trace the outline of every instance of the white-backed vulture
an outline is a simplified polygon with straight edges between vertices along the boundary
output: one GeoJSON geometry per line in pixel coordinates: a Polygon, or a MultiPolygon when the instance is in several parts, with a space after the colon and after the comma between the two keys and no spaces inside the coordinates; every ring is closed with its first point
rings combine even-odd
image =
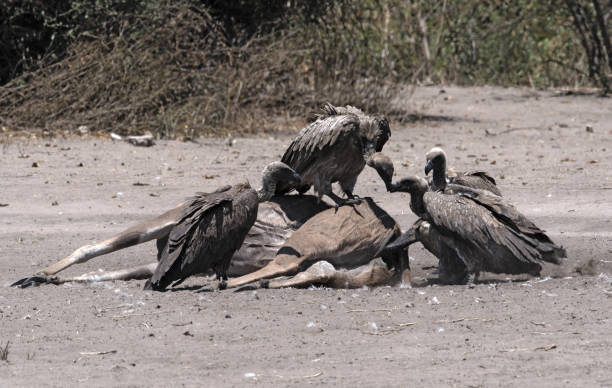
{"type": "Polygon", "coordinates": [[[332,183],[338,182],[350,203],[355,203],[353,192],[358,177],[373,153],[381,151],[390,134],[389,124],[386,118],[368,116],[355,108],[337,108],[328,104],[324,109],[324,114],[301,131],[288,147],[281,160],[299,173],[302,178],[301,186],[281,185],[277,187],[277,194],[282,194],[295,189],[300,193],[305,193],[312,185],[316,194],[320,199],[324,195],[329,196],[338,206],[348,202],[335,194],[332,190],[332,183]]]}
{"type": "Polygon", "coordinates": [[[424,179],[412,176],[393,184],[390,190],[410,193],[410,209],[421,218],[411,229],[386,248],[392,249],[406,246],[414,242],[419,241],[440,260],[440,273],[441,279],[451,283],[471,283],[477,280],[480,271],[514,274],[527,273],[539,276],[542,261],[559,264],[561,259],[566,257],[566,252],[562,247],[555,245],[547,235],[503,198],[485,190],[472,189],[454,184],[443,186],[440,191],[430,191],[427,183],[424,179]]]}
{"type": "Polygon", "coordinates": [[[477,189],[487,190],[497,195],[502,196],[501,192],[497,186],[495,179],[483,171],[477,171],[457,172],[452,169],[447,169],[446,161],[447,159],[446,154],[440,147],[433,147],[426,155],[426,159],[425,174],[427,175],[433,170],[432,179],[428,181],[431,189],[435,191],[442,190],[448,182],[454,184],[477,189]]]}
{"type": "Polygon", "coordinates": [[[223,282],[227,279],[227,273],[232,256],[240,247],[248,232],[256,220],[259,203],[272,198],[278,182],[288,182],[299,185],[300,177],[295,171],[283,163],[274,161],[264,169],[262,179],[262,188],[256,192],[248,183],[224,187],[212,193],[199,193],[178,206],[147,223],[141,223],[115,237],[94,245],[81,247],[66,258],[42,270],[39,274],[16,282],[14,286],[26,287],[38,283],[53,283],[57,282],[51,276],[76,263],[84,262],[94,257],[146,241],[157,239],[159,263],[146,287],[161,291],[175,281],[179,282],[192,275],[212,269],[223,282]]]}

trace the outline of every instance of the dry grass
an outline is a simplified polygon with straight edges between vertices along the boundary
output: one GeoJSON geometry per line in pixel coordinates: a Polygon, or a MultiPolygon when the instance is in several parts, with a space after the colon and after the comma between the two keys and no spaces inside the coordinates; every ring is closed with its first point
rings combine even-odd
{"type": "Polygon", "coordinates": [[[95,132],[115,132],[126,135],[148,132],[162,138],[190,138],[202,136],[222,136],[229,132],[245,134],[295,128],[304,124],[304,118],[327,100],[339,104],[352,103],[370,111],[383,111],[384,104],[394,93],[394,86],[374,77],[358,77],[353,73],[323,76],[310,48],[298,32],[285,30],[252,39],[240,47],[225,46],[222,27],[204,9],[195,9],[185,2],[167,2],[157,15],[145,15],[116,36],[102,37],[91,36],[73,45],[65,59],[17,78],[0,89],[0,124],[12,132],[23,130],[42,135],[70,134],[83,125],[95,132]]]}

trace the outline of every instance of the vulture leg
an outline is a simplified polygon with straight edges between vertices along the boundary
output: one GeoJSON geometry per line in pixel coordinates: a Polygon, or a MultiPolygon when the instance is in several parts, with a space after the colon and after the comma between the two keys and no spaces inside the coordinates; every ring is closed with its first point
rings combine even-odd
{"type": "Polygon", "coordinates": [[[387,247],[380,253],[381,257],[385,263],[387,263],[388,267],[393,267],[400,276],[401,282],[400,286],[407,286],[411,285],[411,271],[409,261],[408,248],[392,249],[388,249],[388,244],[387,247]]]}
{"type": "Polygon", "coordinates": [[[167,239],[168,235],[177,222],[177,218],[180,213],[181,205],[153,219],[144,221],[137,224],[112,237],[101,242],[87,245],[80,247],[67,257],[43,269],[38,273],[33,276],[22,279],[12,284],[15,287],[25,288],[43,283],[49,283],[46,278],[59,272],[75,264],[83,263],[93,258],[155,239],[159,239],[157,246],[158,248],[158,259],[167,239]]]}
{"type": "Polygon", "coordinates": [[[471,285],[475,284],[478,280],[479,276],[479,272],[471,272],[469,273],[468,273],[465,279],[465,284],[471,285]]]}
{"type": "Polygon", "coordinates": [[[362,200],[352,197],[353,198],[344,199],[340,197],[331,191],[325,194],[329,197],[335,202],[335,207],[337,208],[344,205],[356,205],[362,202],[360,201],[362,200]]]}
{"type": "Polygon", "coordinates": [[[359,200],[361,199],[357,196],[353,194],[353,191],[357,181],[357,176],[354,176],[339,182],[341,187],[343,191],[346,195],[349,200],[359,200]]]}

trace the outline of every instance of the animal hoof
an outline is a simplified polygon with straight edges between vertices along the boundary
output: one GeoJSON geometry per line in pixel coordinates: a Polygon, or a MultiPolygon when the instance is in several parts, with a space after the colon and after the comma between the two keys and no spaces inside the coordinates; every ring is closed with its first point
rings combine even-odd
{"type": "Polygon", "coordinates": [[[269,288],[269,283],[270,283],[268,279],[263,279],[261,280],[260,281],[260,288],[264,288],[265,289],[269,288]]]}
{"type": "Polygon", "coordinates": [[[42,284],[57,284],[56,277],[54,276],[48,276],[40,274],[41,275],[35,275],[21,279],[11,285],[11,287],[23,288],[36,287],[42,284]]]}
{"type": "Polygon", "coordinates": [[[225,280],[223,280],[219,282],[218,287],[219,290],[225,290],[227,287],[227,281],[225,280]]]}

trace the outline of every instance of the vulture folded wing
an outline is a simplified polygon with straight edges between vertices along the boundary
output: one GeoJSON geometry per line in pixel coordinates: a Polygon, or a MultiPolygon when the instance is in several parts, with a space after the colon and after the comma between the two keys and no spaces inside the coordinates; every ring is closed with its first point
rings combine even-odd
{"type": "Polygon", "coordinates": [[[287,164],[299,173],[301,173],[311,165],[316,158],[319,152],[331,147],[346,137],[354,136],[359,140],[359,121],[356,116],[348,115],[339,115],[317,120],[302,130],[290,145],[283,156],[281,161],[287,164]]]}
{"type": "Polygon", "coordinates": [[[542,260],[554,263],[559,263],[559,259],[566,257],[566,253],[564,248],[556,245],[545,233],[545,231],[541,229],[529,219],[516,209],[513,205],[503,198],[483,190],[472,189],[466,190],[449,184],[448,188],[460,195],[469,198],[481,206],[489,210],[496,219],[521,235],[523,239],[538,250],[541,256],[542,260]]]}
{"type": "Polygon", "coordinates": [[[527,263],[535,263],[542,258],[540,252],[518,231],[501,222],[485,207],[481,206],[470,198],[462,195],[452,195],[433,192],[427,192],[424,196],[426,210],[434,225],[442,230],[459,237],[462,241],[476,246],[483,250],[491,260],[495,260],[499,255],[500,249],[509,251],[516,260],[527,263]]]}
{"type": "Polygon", "coordinates": [[[321,119],[331,116],[342,115],[350,114],[358,116],[366,116],[364,112],[358,108],[348,105],[344,107],[340,106],[335,106],[327,102],[322,109],[322,113],[314,116],[321,119]]]}
{"type": "MultiPolygon", "coordinates": [[[[167,245],[162,254],[155,272],[151,280],[151,284],[170,283],[168,282],[162,282],[162,278],[176,265],[180,266],[174,270],[182,269],[185,265],[185,254],[189,243],[193,238],[201,222],[205,221],[206,217],[212,218],[214,209],[226,203],[231,202],[231,197],[224,195],[219,195],[225,192],[215,193],[200,195],[190,198],[190,202],[186,207],[178,223],[172,230],[169,236],[167,245]]],[[[198,250],[206,249],[204,240],[198,239],[200,245],[198,250]]],[[[167,284],[161,287],[165,288],[167,284]]]]}
{"type": "Polygon", "coordinates": [[[465,186],[476,189],[487,190],[491,192],[496,195],[501,196],[501,191],[497,188],[495,179],[483,171],[469,171],[462,174],[459,174],[450,181],[454,184],[465,186]]]}

